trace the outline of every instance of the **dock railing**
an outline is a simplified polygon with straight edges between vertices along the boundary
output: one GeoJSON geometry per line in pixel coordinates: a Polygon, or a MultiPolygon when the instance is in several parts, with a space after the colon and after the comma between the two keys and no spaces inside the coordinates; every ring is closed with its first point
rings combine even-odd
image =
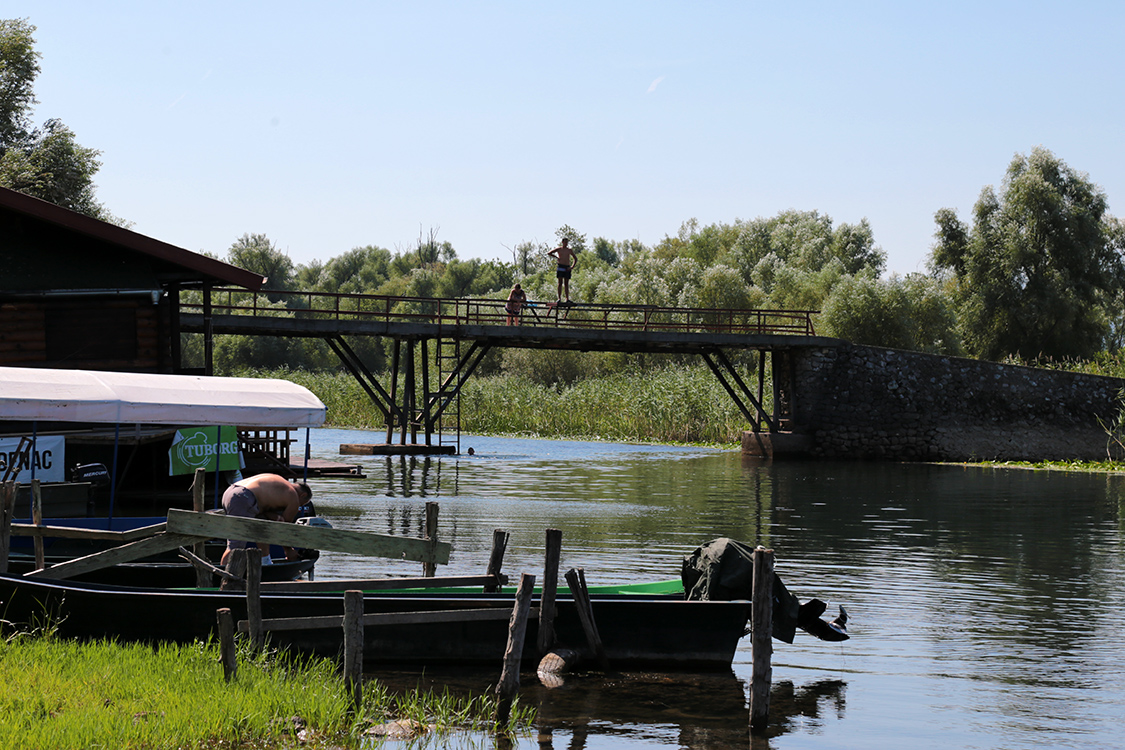
{"type": "MultiPolygon", "coordinates": [[[[507,325],[506,299],[405,297],[314,292],[270,291],[249,292],[244,289],[223,287],[211,290],[211,312],[215,315],[323,320],[429,324],[450,327],[470,325],[507,325]]],[[[734,334],[815,335],[812,318],[818,311],[802,310],[670,307],[626,304],[564,303],[529,301],[523,309],[519,324],[528,326],[598,329],[603,330],[734,334]]],[[[203,303],[186,299],[180,303],[184,312],[203,313],[203,303]]]]}

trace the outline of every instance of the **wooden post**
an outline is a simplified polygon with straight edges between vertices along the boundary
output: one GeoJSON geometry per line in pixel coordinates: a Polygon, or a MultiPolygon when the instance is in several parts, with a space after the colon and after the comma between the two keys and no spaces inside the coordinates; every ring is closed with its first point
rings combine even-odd
{"type": "Polygon", "coordinates": [[[14,482],[7,481],[0,484],[0,573],[4,574],[8,573],[9,563],[10,539],[11,528],[14,512],[16,491],[14,482]]]}
{"type": "Polygon", "coordinates": [[[216,611],[220,648],[220,655],[224,670],[225,681],[229,683],[237,674],[237,654],[234,635],[235,629],[232,613],[229,608],[221,608],[216,611]]]}
{"type": "Polygon", "coordinates": [[[232,549],[226,565],[226,570],[234,579],[224,578],[219,589],[226,591],[245,591],[245,580],[247,564],[247,553],[251,551],[260,556],[259,550],[255,547],[248,549],[232,549]]]}
{"type": "Polygon", "coordinates": [[[752,671],[750,693],[750,733],[761,734],[766,730],[768,723],[770,691],[772,676],[772,593],[774,573],[774,551],[758,546],[753,553],[752,613],[751,632],[752,658],[752,671]]]}
{"type": "Polygon", "coordinates": [[[346,688],[351,697],[353,710],[358,714],[362,707],[363,683],[362,677],[364,632],[363,619],[364,612],[363,592],[358,590],[347,590],[344,595],[343,637],[344,645],[344,656],[343,671],[346,688]]]}
{"type": "Polygon", "coordinates": [[[431,556],[424,564],[423,573],[424,577],[434,577],[436,574],[436,545],[438,541],[438,528],[439,502],[429,501],[426,503],[425,532],[425,538],[431,542],[431,556]]]}
{"type": "Polygon", "coordinates": [[[260,650],[264,645],[264,632],[262,624],[262,613],[260,593],[262,559],[257,548],[247,550],[245,571],[247,616],[251,646],[255,651],[260,650]]]}
{"type": "Polygon", "coordinates": [[[571,591],[578,614],[590,649],[595,655],[603,671],[608,671],[609,667],[606,653],[596,626],[583,569],[579,568],[568,570],[565,576],[571,591]]]}
{"type": "MultiPolygon", "coordinates": [[[[206,471],[199,467],[195,472],[192,488],[193,502],[193,510],[198,513],[204,512],[205,490],[205,481],[206,471]]],[[[196,587],[201,588],[212,586],[212,577],[211,573],[197,566],[195,569],[196,573],[196,587]]],[[[201,541],[193,545],[192,552],[201,559],[205,559],[205,542],[201,541]]]]}
{"type": "MultiPolygon", "coordinates": [[[[32,479],[31,485],[32,524],[38,527],[42,527],[43,523],[42,496],[41,484],[39,479],[32,479]]],[[[41,570],[45,568],[44,540],[41,534],[36,534],[33,541],[35,564],[35,570],[41,570]]]]}
{"type": "Polygon", "coordinates": [[[556,598],[559,566],[560,560],[562,531],[557,529],[547,529],[545,533],[545,562],[540,607],[537,648],[539,656],[544,657],[555,644],[554,622],[556,613],[556,598]]]}
{"type": "Polygon", "coordinates": [[[509,624],[509,632],[501,675],[496,688],[496,693],[498,700],[495,722],[498,727],[506,725],[510,717],[511,705],[519,690],[519,680],[520,666],[526,633],[526,628],[536,576],[524,573],[521,578],[509,624]]]}
{"type": "MultiPolygon", "coordinates": [[[[510,534],[502,529],[494,529],[492,548],[486,574],[492,576],[499,576],[502,568],[502,564],[510,534]]],[[[487,584],[483,590],[486,593],[494,593],[499,591],[499,584],[487,584]]]]}

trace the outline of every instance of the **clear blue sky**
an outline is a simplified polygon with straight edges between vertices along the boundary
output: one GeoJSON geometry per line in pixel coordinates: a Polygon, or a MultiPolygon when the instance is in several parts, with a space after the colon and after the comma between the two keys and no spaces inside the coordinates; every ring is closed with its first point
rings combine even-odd
{"type": "Polygon", "coordinates": [[[1042,145],[1105,189],[1114,215],[1125,215],[1125,2],[1070,2],[575,2],[550,5],[524,2],[162,2],[6,0],[1,17],[30,19],[42,58],[34,120],[61,118],[84,145],[103,151],[97,196],[137,231],[186,248],[224,255],[231,243],[246,232],[264,233],[297,263],[325,260],[363,244],[403,250],[432,228],[463,257],[512,259],[507,248],[523,240],[554,241],[554,229],[567,223],[591,238],[638,239],[651,246],[693,217],[703,224],[769,216],[788,208],[821,211],[839,224],[868,219],[894,273],[924,270],[938,208],[953,207],[966,221],[982,186],[999,183],[1012,156],[1042,145]]]}

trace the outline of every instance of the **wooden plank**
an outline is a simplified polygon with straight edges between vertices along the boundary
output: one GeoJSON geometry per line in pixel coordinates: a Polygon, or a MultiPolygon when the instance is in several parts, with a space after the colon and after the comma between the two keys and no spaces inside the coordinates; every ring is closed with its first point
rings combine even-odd
{"type": "Polygon", "coordinates": [[[105,568],[119,563],[130,562],[140,558],[172,550],[194,543],[199,538],[193,535],[164,533],[157,536],[136,541],[100,552],[60,563],[48,568],[30,572],[24,577],[48,579],[65,579],[75,575],[105,568]]]}
{"type": "MultiPolygon", "coordinates": [[[[365,614],[362,619],[363,626],[456,623],[490,621],[508,621],[512,615],[512,610],[506,607],[493,608],[383,613],[365,614]]],[[[325,616],[267,619],[262,621],[263,628],[268,631],[291,631],[309,629],[339,628],[343,626],[343,615],[338,616],[325,616]]],[[[238,632],[249,633],[249,620],[240,620],[238,624],[238,632]]],[[[538,608],[532,607],[529,612],[533,616],[538,616],[538,608]]]]}
{"type": "Polygon", "coordinates": [[[168,532],[210,538],[224,538],[296,547],[423,562],[432,558],[439,564],[448,564],[451,548],[449,543],[406,537],[398,537],[373,533],[291,524],[212,513],[198,513],[177,509],[168,509],[168,532]]]}
{"type": "Polygon", "coordinates": [[[414,577],[373,579],[364,579],[263,582],[262,590],[271,593],[342,591],[353,589],[368,591],[444,587],[464,587],[471,588],[489,585],[505,585],[508,581],[506,576],[483,576],[414,577]]]}
{"type": "Polygon", "coordinates": [[[165,531],[166,523],[160,523],[152,525],[124,531],[103,530],[64,526],[37,526],[33,524],[12,524],[12,535],[28,537],[48,537],[90,540],[101,540],[122,543],[126,543],[157,535],[165,531]]]}

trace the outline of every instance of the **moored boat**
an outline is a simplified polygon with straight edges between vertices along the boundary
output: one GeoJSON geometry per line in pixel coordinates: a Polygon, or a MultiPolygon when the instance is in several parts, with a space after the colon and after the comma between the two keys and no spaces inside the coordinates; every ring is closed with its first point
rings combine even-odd
{"type": "MultiPolygon", "coordinates": [[[[216,630],[216,611],[228,607],[236,619],[246,618],[246,598],[236,593],[207,590],[148,589],[0,576],[0,609],[9,625],[28,627],[50,620],[62,638],[189,642],[210,637],[216,630]]],[[[682,593],[602,593],[594,588],[591,595],[593,609],[609,661],[616,669],[713,670],[729,669],[750,614],[749,601],[685,601],[682,593]]],[[[369,591],[364,594],[364,614],[403,615],[384,623],[364,626],[364,664],[452,665],[497,664],[503,659],[514,593],[369,591]],[[468,612],[488,611],[495,616],[485,619],[468,612]]],[[[261,605],[263,618],[340,617],[343,612],[343,591],[273,592],[263,586],[261,605]]],[[[269,633],[272,645],[299,653],[335,657],[342,651],[343,630],[340,626],[303,630],[282,630],[269,633]]],[[[558,643],[581,646],[585,637],[573,598],[559,594],[555,624],[558,643]]],[[[536,660],[537,622],[529,619],[523,657],[536,660]]]]}

